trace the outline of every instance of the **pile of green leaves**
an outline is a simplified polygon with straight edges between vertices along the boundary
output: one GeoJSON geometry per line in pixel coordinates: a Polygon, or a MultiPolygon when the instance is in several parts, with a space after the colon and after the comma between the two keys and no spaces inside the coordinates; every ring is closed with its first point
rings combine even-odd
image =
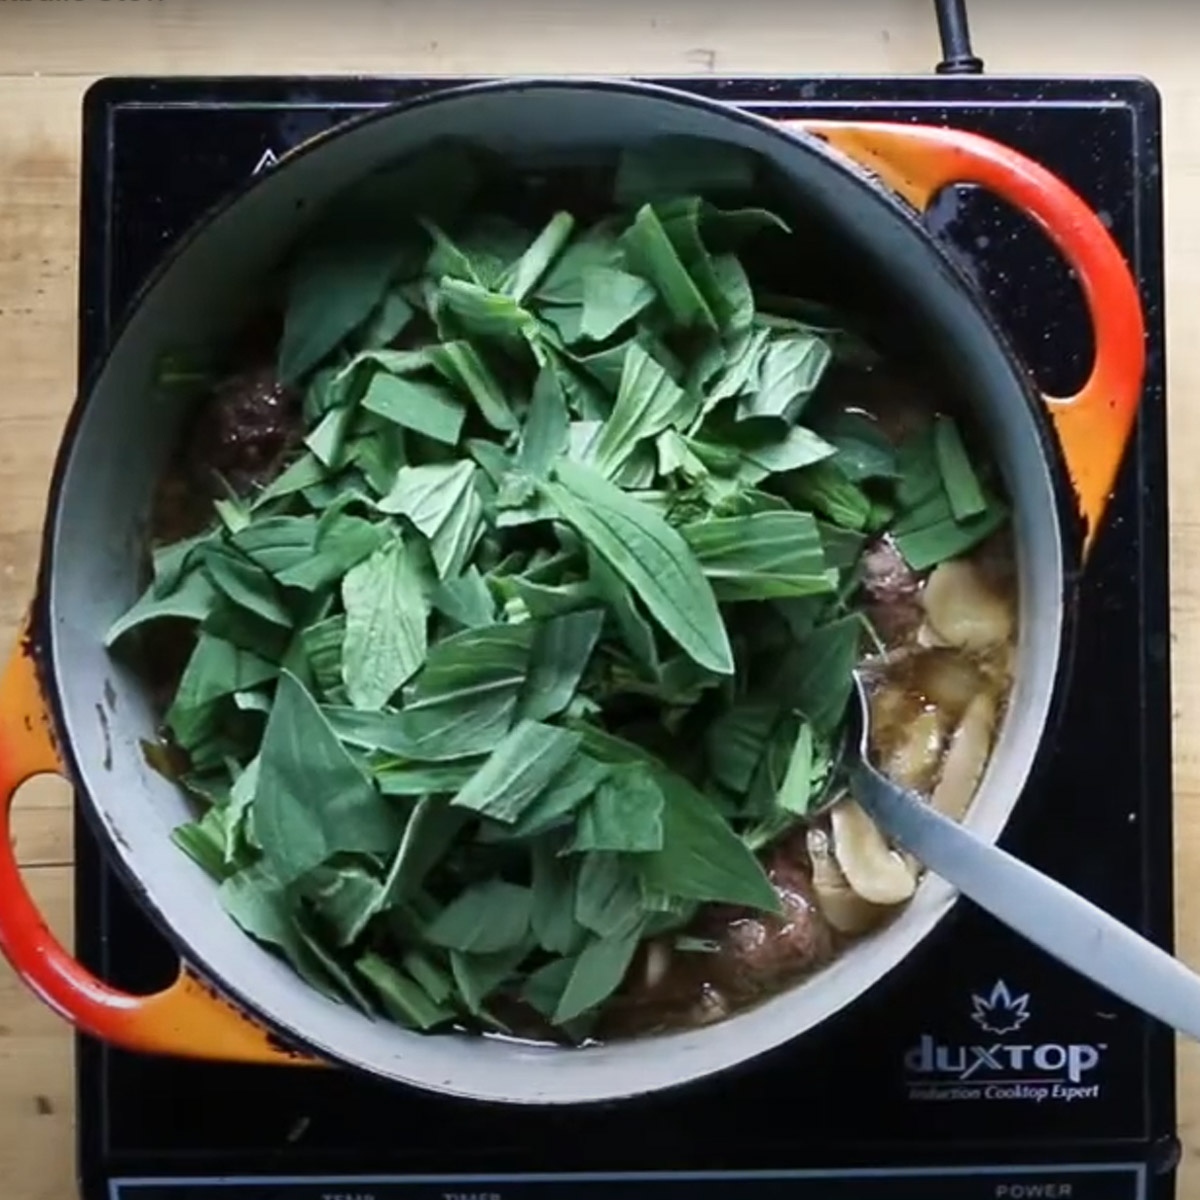
{"type": "MultiPolygon", "coordinates": [[[[190,624],[196,641],[164,720],[203,815],[176,831],[177,844],[217,879],[229,915],[323,992],[413,1028],[504,1026],[519,1002],[569,1039],[586,1036],[646,937],[676,935],[682,951],[705,951],[682,931],[709,901],[777,912],[779,903],[756,854],[801,819],[826,783],[865,625],[853,606],[864,539],[887,527],[917,569],[968,549],[1005,519],[1003,506],[972,467],[953,421],[941,417],[897,449],[867,420],[842,412],[821,420],[815,396],[831,362],[854,342],[798,299],[767,307],[750,279],[742,252],[754,241],[786,246],[788,225],[768,210],[717,203],[760,187],[758,162],[726,148],[673,142],[626,154],[604,174],[611,199],[597,220],[553,210],[537,229],[502,214],[493,166],[471,149],[448,144],[365,181],[332,203],[295,251],[288,277],[278,374],[303,391],[304,449],[259,493],[218,500],[209,529],[155,551],[150,586],[109,633],[109,645],[161,618],[190,624]]],[[[539,182],[508,179],[515,212],[537,211],[539,182]]]]}

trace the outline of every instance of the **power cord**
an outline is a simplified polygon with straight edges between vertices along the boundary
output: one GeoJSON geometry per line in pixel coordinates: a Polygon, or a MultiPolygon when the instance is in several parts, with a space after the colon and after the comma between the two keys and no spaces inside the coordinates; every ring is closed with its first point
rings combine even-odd
{"type": "Polygon", "coordinates": [[[933,0],[935,8],[943,58],[936,68],[936,73],[959,75],[983,73],[984,63],[972,51],[965,0],[933,0]]]}

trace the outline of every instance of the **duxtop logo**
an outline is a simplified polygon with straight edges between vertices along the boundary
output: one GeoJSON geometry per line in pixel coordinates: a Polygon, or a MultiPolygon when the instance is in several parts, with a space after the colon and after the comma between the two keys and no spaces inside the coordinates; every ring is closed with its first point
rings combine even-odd
{"type": "Polygon", "coordinates": [[[921,1101],[1013,1100],[1062,1103],[1098,1098],[1101,1084],[1091,1080],[1107,1049],[1106,1043],[1039,1041],[1028,1036],[1016,1037],[1032,1019],[1031,994],[1014,990],[1004,979],[997,979],[990,988],[970,993],[968,1020],[996,1041],[974,1043],[949,1040],[925,1031],[903,1056],[909,1100],[921,1101]]]}
{"type": "Polygon", "coordinates": [[[972,1007],[971,1019],[985,1032],[997,1035],[1002,1035],[1018,1031],[1029,1018],[1029,994],[1013,996],[1003,980],[998,980],[987,997],[972,993],[971,999],[972,1007]]]}

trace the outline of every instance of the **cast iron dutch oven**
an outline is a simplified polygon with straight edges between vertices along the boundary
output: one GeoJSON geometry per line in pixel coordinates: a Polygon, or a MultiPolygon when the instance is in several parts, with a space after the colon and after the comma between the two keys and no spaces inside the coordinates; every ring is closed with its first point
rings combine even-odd
{"type": "Polygon", "coordinates": [[[673,90],[630,82],[538,79],[470,85],[379,112],[306,144],[211,213],[177,246],[140,295],[105,361],[74,407],[54,471],[37,600],[0,694],[0,947],[34,991],[83,1030],[127,1048],[200,1057],[345,1065],[420,1088],[496,1102],[561,1104],[627,1098],[705,1077],[807,1035],[869,988],[926,938],[955,902],[951,888],[928,876],[902,916],[808,981],[720,1024],[655,1039],[568,1050],[452,1035],[425,1036],[369,1019],[320,995],[242,933],[219,908],[216,886],[171,844],[169,831],[189,813],[183,795],[146,764],[140,743],[155,734],[155,716],[145,691],[105,652],[103,633],[136,596],[140,545],[150,498],[183,414],[167,404],[148,404],[158,356],[181,341],[224,337],[313,209],[351,181],[442,136],[465,137],[515,156],[578,155],[673,134],[722,139],[757,152],[773,163],[805,228],[860,296],[870,296],[933,370],[972,405],[1000,464],[1014,507],[1020,581],[1020,630],[1015,690],[994,755],[966,821],[986,839],[1000,836],[1032,769],[1063,676],[1075,581],[1103,513],[1134,422],[1143,374],[1145,332],[1136,288],[1120,252],[1097,217],[1063,182],[1016,152],[978,136],[930,127],[830,122],[775,123],[673,90]],[[173,938],[186,964],[172,987],[150,997],[122,994],[90,974],[51,936],[20,880],[8,837],[8,811],[18,784],[38,772],[60,772],[76,784],[92,823],[143,903],[173,938]],[[919,220],[937,191],[955,182],[978,183],[1026,212],[1053,240],[1079,278],[1094,326],[1096,351],[1091,375],[1077,396],[1051,400],[1040,395],[979,294],[919,220]]]}

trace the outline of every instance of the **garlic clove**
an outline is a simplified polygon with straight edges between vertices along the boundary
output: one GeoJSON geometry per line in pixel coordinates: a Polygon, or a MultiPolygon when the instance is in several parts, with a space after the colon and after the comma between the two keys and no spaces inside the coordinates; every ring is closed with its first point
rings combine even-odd
{"type": "Polygon", "coordinates": [[[950,739],[949,747],[943,761],[940,779],[931,796],[932,807],[958,821],[964,817],[987,764],[996,717],[996,705],[988,692],[980,692],[969,703],[959,724],[950,739]]]}
{"type": "Polygon", "coordinates": [[[887,913],[887,908],[867,902],[852,889],[833,855],[828,835],[824,830],[814,826],[808,829],[806,839],[812,870],[813,891],[818,907],[829,925],[839,932],[849,935],[858,935],[868,932],[879,924],[887,913]]]}
{"type": "Polygon", "coordinates": [[[929,623],[935,634],[950,644],[967,649],[980,650],[1003,643],[1011,636],[1014,618],[1012,607],[1006,598],[990,587],[982,572],[969,558],[950,559],[938,565],[931,574],[922,593],[922,600],[929,623]]]}
{"type": "Polygon", "coordinates": [[[872,819],[856,801],[848,796],[830,810],[834,855],[850,886],[863,899],[877,905],[896,905],[912,897],[916,887],[916,874],[900,854],[891,849],[872,819]]]}
{"type": "Polygon", "coordinates": [[[943,732],[938,713],[930,709],[923,709],[904,727],[901,737],[892,749],[882,767],[884,774],[903,787],[924,793],[933,783],[941,757],[943,744],[943,732]]]}

